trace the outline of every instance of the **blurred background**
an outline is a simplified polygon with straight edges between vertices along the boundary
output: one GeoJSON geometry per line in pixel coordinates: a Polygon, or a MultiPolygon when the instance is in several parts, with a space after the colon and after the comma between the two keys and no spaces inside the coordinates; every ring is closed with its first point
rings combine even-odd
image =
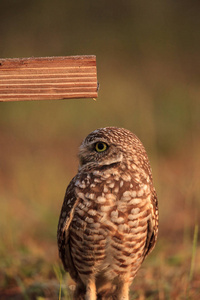
{"type": "Polygon", "coordinates": [[[148,153],[153,171],[154,183],[159,197],[160,227],[157,247],[144,263],[135,280],[131,290],[131,299],[199,299],[200,291],[200,247],[198,237],[198,230],[200,202],[200,54],[200,1],[174,1],[170,0],[140,1],[127,0],[123,1],[97,1],[37,0],[33,1],[17,0],[0,0],[0,58],[43,56],[97,55],[97,70],[100,89],[97,101],[86,99],[34,102],[0,103],[0,299],[58,299],[60,285],[63,299],[70,299],[73,282],[64,273],[58,257],[56,241],[57,223],[67,185],[76,172],[78,164],[77,156],[78,146],[87,134],[97,128],[111,125],[126,128],[134,132],[142,141],[148,153]]]}

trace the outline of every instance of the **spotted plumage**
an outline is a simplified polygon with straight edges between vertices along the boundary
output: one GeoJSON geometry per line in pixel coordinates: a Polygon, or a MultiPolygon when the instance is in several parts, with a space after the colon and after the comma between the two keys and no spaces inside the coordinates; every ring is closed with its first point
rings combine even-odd
{"type": "Polygon", "coordinates": [[[140,140],[131,132],[122,128],[108,127],[95,130],[86,137],[79,149],[79,167],[77,175],[71,181],[66,191],[65,197],[60,216],[58,227],[58,242],[59,254],[65,269],[69,273],[76,283],[74,299],[94,300],[99,299],[108,299],[129,300],[129,287],[144,259],[154,247],[157,238],[158,226],[158,212],[156,191],[153,186],[150,166],[146,152],[140,140]]]}

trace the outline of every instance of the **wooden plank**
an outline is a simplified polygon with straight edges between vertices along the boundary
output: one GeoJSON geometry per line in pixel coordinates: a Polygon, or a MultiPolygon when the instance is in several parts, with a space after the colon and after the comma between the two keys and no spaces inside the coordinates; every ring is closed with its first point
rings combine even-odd
{"type": "Polygon", "coordinates": [[[78,98],[97,98],[98,94],[97,74],[96,67],[96,56],[67,56],[63,57],[52,57],[5,59],[0,59],[0,101],[10,101],[33,100],[52,100],[78,98]]]}

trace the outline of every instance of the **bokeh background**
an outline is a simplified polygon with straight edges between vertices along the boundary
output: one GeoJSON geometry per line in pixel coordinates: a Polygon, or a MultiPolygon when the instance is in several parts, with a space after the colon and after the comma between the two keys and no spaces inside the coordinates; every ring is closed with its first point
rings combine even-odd
{"type": "Polygon", "coordinates": [[[73,283],[67,274],[65,275],[58,257],[56,242],[57,223],[66,187],[76,172],[78,164],[77,153],[79,144],[88,133],[97,128],[111,125],[128,128],[141,139],[147,150],[152,165],[154,180],[159,199],[160,225],[158,242],[154,251],[144,263],[135,280],[131,290],[131,299],[200,299],[200,247],[198,235],[200,200],[200,35],[200,2],[193,0],[175,1],[171,0],[139,1],[128,0],[124,1],[97,1],[37,0],[33,1],[13,0],[0,1],[0,58],[40,56],[97,55],[97,69],[100,89],[97,101],[86,99],[36,102],[0,103],[0,299],[58,299],[61,287],[63,299],[70,299],[73,283]]]}

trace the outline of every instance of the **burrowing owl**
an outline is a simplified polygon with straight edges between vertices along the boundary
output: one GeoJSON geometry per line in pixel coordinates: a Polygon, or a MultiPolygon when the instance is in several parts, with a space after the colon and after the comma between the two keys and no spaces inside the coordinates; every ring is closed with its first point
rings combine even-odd
{"type": "Polygon", "coordinates": [[[74,300],[83,299],[91,300],[100,299],[108,299],[129,300],[129,287],[144,259],[153,249],[157,238],[158,226],[158,216],[157,197],[152,181],[151,169],[145,149],[139,139],[132,133],[125,129],[112,127],[98,129],[89,134],[80,146],[79,155],[80,164],[77,175],[71,181],[66,191],[65,197],[60,216],[58,228],[58,242],[59,254],[64,266],[76,283],[74,295],[74,300]]]}

